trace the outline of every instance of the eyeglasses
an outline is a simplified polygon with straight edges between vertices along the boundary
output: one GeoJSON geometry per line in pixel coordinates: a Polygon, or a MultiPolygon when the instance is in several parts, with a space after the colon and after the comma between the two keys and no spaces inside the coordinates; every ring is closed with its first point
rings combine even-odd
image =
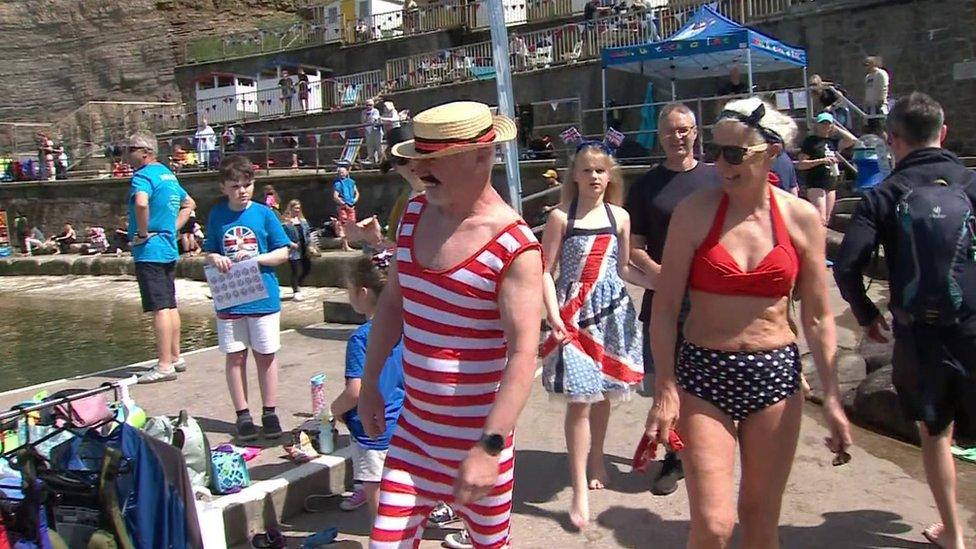
{"type": "Polygon", "coordinates": [[[715,162],[719,157],[723,158],[725,162],[731,165],[741,165],[748,156],[752,155],[748,153],[762,152],[770,147],[767,143],[746,147],[742,147],[726,145],[719,145],[715,143],[709,143],[704,146],[705,152],[705,160],[708,162],[715,162]]]}
{"type": "Polygon", "coordinates": [[[670,130],[661,130],[661,134],[665,136],[671,136],[673,135],[680,139],[684,138],[691,134],[696,128],[696,126],[689,127],[685,127],[673,128],[670,130]]]}
{"type": "Polygon", "coordinates": [[[128,146],[127,149],[129,153],[139,150],[148,150],[144,147],[134,146],[128,146]]]}
{"type": "Polygon", "coordinates": [[[580,142],[577,146],[576,151],[577,154],[584,149],[589,148],[597,148],[599,149],[608,155],[612,155],[613,151],[602,141],[589,140],[585,140],[580,142]]]}

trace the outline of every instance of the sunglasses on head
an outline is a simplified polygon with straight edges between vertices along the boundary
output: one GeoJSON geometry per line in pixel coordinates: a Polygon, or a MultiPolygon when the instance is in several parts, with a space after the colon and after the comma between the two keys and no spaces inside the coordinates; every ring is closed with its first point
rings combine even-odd
{"type": "Polygon", "coordinates": [[[707,162],[713,163],[717,161],[719,157],[723,158],[725,162],[731,165],[741,165],[747,157],[752,155],[749,153],[759,152],[768,149],[769,144],[767,143],[745,147],[726,145],[719,145],[715,143],[707,143],[704,147],[704,157],[707,162]]]}
{"type": "Polygon", "coordinates": [[[587,148],[596,148],[602,151],[608,155],[612,155],[613,151],[607,146],[605,142],[601,141],[591,140],[584,140],[579,143],[576,148],[576,154],[587,148]]]}

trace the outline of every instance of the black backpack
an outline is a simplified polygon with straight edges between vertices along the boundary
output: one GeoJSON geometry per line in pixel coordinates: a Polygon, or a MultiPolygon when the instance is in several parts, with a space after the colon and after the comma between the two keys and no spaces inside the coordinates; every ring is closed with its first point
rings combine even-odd
{"type": "Polygon", "coordinates": [[[901,288],[891,288],[901,296],[901,314],[908,314],[910,322],[944,326],[955,324],[962,318],[974,312],[964,293],[973,289],[963,287],[963,280],[972,281],[976,266],[976,220],[973,213],[973,206],[962,185],[952,185],[944,179],[938,179],[929,184],[906,188],[896,207],[897,225],[897,272],[904,283],[901,288]]]}

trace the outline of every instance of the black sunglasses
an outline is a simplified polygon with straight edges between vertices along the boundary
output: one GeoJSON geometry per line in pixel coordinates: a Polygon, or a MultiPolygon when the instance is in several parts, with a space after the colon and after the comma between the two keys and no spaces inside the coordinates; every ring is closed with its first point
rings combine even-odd
{"type": "Polygon", "coordinates": [[[723,158],[725,162],[731,165],[741,165],[748,156],[750,152],[759,152],[767,149],[770,145],[766,144],[755,145],[748,147],[744,147],[725,145],[719,145],[715,143],[706,143],[704,146],[704,158],[706,162],[712,163],[716,162],[719,157],[723,158]]]}
{"type": "Polygon", "coordinates": [[[133,152],[137,150],[146,150],[146,148],[144,147],[134,146],[130,146],[128,147],[127,148],[128,152],[133,152]]]}

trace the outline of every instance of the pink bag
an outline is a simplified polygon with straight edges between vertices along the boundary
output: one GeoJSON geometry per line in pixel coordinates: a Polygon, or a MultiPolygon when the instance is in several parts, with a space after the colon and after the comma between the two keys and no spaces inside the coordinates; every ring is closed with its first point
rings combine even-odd
{"type": "MultiPolygon", "coordinates": [[[[111,419],[114,415],[108,404],[104,392],[91,396],[61,404],[55,405],[56,425],[60,427],[68,423],[75,428],[84,428],[101,424],[111,419]]],[[[47,400],[54,400],[82,392],[84,390],[65,390],[54,394],[47,400]]]]}

